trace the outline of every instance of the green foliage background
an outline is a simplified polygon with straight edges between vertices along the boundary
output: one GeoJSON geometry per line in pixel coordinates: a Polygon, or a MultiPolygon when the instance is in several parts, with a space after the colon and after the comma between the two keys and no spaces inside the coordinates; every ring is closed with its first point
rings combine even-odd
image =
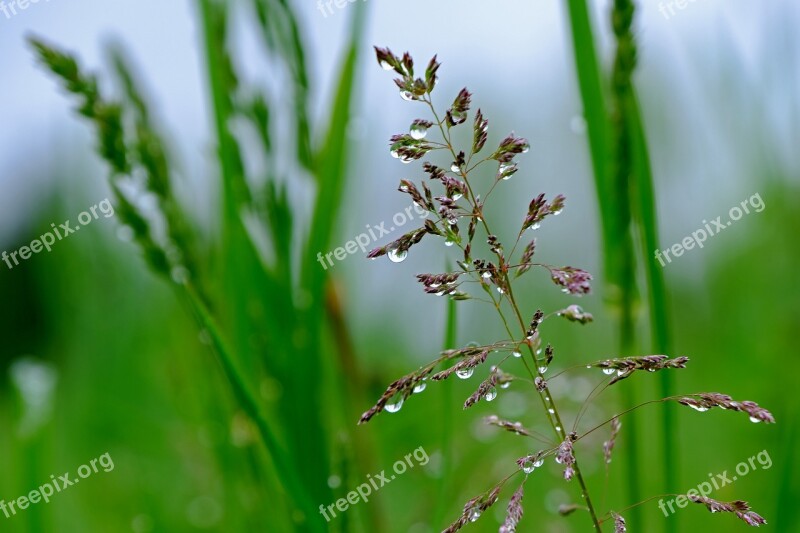
{"type": "MultiPolygon", "coordinates": [[[[111,46],[105,66],[84,65],[98,74],[105,95],[121,104],[129,145],[106,153],[107,161],[127,152],[182,251],[190,283],[175,283],[175,269],[141,253],[148,235],[118,202],[116,219],[100,222],[13,270],[0,269],[0,499],[11,500],[108,451],[116,468],[0,523],[2,531],[438,531],[459,515],[463,503],[509,472],[516,458],[533,451],[517,438],[482,428],[480,417],[497,412],[538,425],[537,406],[515,389],[465,412],[460,406],[479,380],[432,385],[395,415],[383,414],[364,427],[354,424],[390,382],[435,356],[440,348],[493,340],[500,330],[479,307],[423,295],[412,274],[444,270],[443,246],[429,245],[401,265],[375,264],[354,256],[324,271],[315,256],[342,244],[376,212],[388,221],[398,204],[383,205],[369,194],[372,179],[391,189],[396,181],[374,176],[364,166],[366,142],[351,141],[352,116],[363,112],[366,72],[377,69],[368,38],[370,4],[358,2],[336,14],[347,19],[348,30],[325,88],[309,74],[310,43],[296,5],[288,0],[194,1],[217,166],[207,169],[216,210],[199,214],[192,210],[179,178],[158,164],[162,148],[173,168],[172,140],[142,88],[160,82],[130,66],[137,51],[111,46]],[[432,458],[330,522],[314,513],[421,445],[432,458]],[[58,380],[38,425],[26,432],[32,401],[11,377],[10,368],[25,357],[54,369],[58,380]],[[250,81],[235,46],[236,28],[246,24],[259,36],[259,52],[283,83],[278,92],[250,81]],[[119,224],[134,226],[136,243],[116,238],[119,224]]],[[[800,258],[792,230],[800,226],[796,169],[772,152],[786,137],[768,118],[733,124],[748,142],[729,154],[747,182],[691,214],[698,224],[759,191],[767,207],[691,253],[692,260],[666,267],[663,296],[646,267],[651,255],[640,250],[658,238],[662,249],[682,239],[675,196],[658,195],[675,179],[668,161],[682,155],[661,141],[670,121],[658,108],[665,95],[650,71],[633,93],[615,94],[611,85],[613,46],[607,11],[601,19],[571,0],[562,12],[574,55],[563,58],[575,74],[569,96],[585,113],[588,135],[565,145],[564,156],[585,159],[585,174],[560,175],[556,184],[575,192],[576,206],[542,231],[538,242],[545,260],[596,269],[596,293],[580,302],[596,319],[592,325],[548,324],[547,338],[556,348],[556,369],[627,351],[652,354],[667,320],[672,354],[691,357],[689,368],[672,375],[674,392],[719,391],[769,407],[779,422],[774,426],[753,425],[735,413],[698,413],[677,407],[650,406],[624,427],[607,487],[600,464],[603,435],[578,450],[594,498],[617,510],[651,495],[686,490],[766,449],[774,467],[752,473],[714,495],[720,500],[745,499],[778,531],[798,531],[797,398],[793,395],[798,367],[793,327],[800,312],[793,268],[800,258]],[[616,182],[610,173],[622,153],[614,144],[612,110],[626,99],[633,138],[632,185],[616,182]],[[619,243],[627,239],[636,258],[627,279],[618,269],[619,243]],[[627,342],[620,339],[620,321],[629,312],[633,329],[627,342]],[[644,186],[652,162],[653,198],[644,186]],[[620,308],[621,292],[629,291],[630,307],[620,308]],[[634,221],[617,219],[628,208],[634,221]]],[[[128,168],[116,168],[108,181],[88,163],[94,155],[62,151],[21,173],[53,173],[60,186],[41,194],[46,205],[4,249],[18,249],[54,221],[68,219],[95,202],[99,185],[111,182],[113,194],[128,168]]],[[[565,519],[554,512],[559,504],[579,500],[575,487],[562,482],[554,466],[537,471],[527,483],[522,531],[586,531],[590,524],[579,512],[565,519]]],[[[697,505],[665,520],[653,501],[632,517],[631,531],[727,531],[747,527],[731,516],[713,516],[697,505]]],[[[528,199],[540,192],[535,141],[522,170],[489,208],[512,233],[528,199]]],[[[750,84],[740,96],[725,89],[748,81],[732,48],[720,55],[732,79],[708,86],[707,117],[720,123],[764,89],[750,84]]],[[[479,90],[475,100],[493,122],[491,144],[507,129],[521,133],[533,127],[514,119],[515,111],[534,104],[522,93],[513,104],[479,90]]],[[[522,282],[525,308],[555,310],[573,302],[553,289],[542,275],[522,282]]],[[[465,80],[446,79],[438,96],[446,102],[464,84],[478,83],[482,65],[465,57],[448,57],[441,70],[469,60],[472,70],[465,80]]],[[[636,375],[627,398],[642,401],[660,396],[664,383],[636,375]]],[[[599,420],[623,408],[627,396],[611,389],[590,416],[599,420]]],[[[796,45],[783,49],[782,83],[788,88],[800,72],[796,45]]],[[[496,530],[510,490],[491,512],[469,529],[496,530]]],[[[567,397],[585,390],[587,381],[577,377],[562,383],[567,397]]],[[[108,139],[107,116],[88,115],[108,139]]],[[[389,79],[377,100],[398,98],[389,79]]],[[[796,91],[782,111],[797,118],[796,91]]],[[[388,173],[396,161],[382,156],[379,171],[388,173]]],[[[395,134],[409,122],[397,116],[395,134]]]]}

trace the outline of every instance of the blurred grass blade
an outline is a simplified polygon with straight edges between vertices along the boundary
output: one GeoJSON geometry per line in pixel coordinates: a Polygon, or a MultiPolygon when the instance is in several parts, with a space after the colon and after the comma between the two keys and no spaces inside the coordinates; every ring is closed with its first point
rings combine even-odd
{"type": "Polygon", "coordinates": [[[289,69],[293,81],[295,121],[296,130],[295,135],[298,160],[305,168],[311,170],[313,166],[313,156],[311,144],[311,131],[308,110],[308,100],[309,82],[304,49],[296,14],[286,0],[252,0],[263,38],[268,49],[282,56],[289,69]]]}
{"type": "MultiPolygon", "coordinates": [[[[587,133],[600,215],[604,256],[604,278],[606,282],[606,300],[618,314],[620,356],[631,355],[635,345],[634,308],[636,299],[634,247],[631,232],[630,194],[625,169],[620,166],[618,149],[616,161],[612,156],[615,152],[615,142],[619,146],[619,137],[613,139],[614,123],[605,102],[604,79],[599,64],[590,14],[586,0],[568,0],[566,4],[569,17],[576,70],[587,127],[587,133]]],[[[626,442],[629,448],[624,457],[627,480],[627,497],[632,503],[640,498],[638,435],[637,415],[633,413],[626,422],[626,442]]],[[[621,392],[625,405],[635,405],[637,400],[636,385],[628,384],[621,392]]],[[[630,523],[641,524],[641,512],[637,506],[630,511],[630,523]]]]}
{"type": "MultiPolygon", "coordinates": [[[[453,384],[452,380],[445,380],[439,384],[442,407],[438,411],[443,414],[441,422],[441,473],[439,481],[438,498],[432,524],[435,526],[442,523],[451,503],[451,498],[447,497],[452,492],[452,484],[453,438],[453,424],[452,417],[447,413],[452,404],[452,390],[453,384]]],[[[448,298],[447,306],[445,334],[442,349],[446,350],[456,348],[457,336],[457,301],[448,298]]],[[[444,271],[449,272],[451,267],[448,261],[444,271]]]]}
{"type": "MultiPolygon", "coordinates": [[[[614,193],[611,175],[613,159],[611,157],[611,127],[605,101],[605,92],[595,47],[593,31],[587,4],[582,0],[566,0],[571,30],[572,46],[576,69],[578,85],[583,108],[583,115],[586,121],[591,164],[597,192],[603,243],[613,242],[614,229],[613,224],[614,220],[613,203],[614,193]]],[[[604,274],[607,279],[617,270],[609,263],[614,259],[612,255],[604,254],[604,274]]]]}
{"type": "MultiPolygon", "coordinates": [[[[325,271],[321,269],[316,260],[316,252],[323,252],[329,248],[336,219],[341,207],[347,169],[349,151],[347,129],[351,116],[354,100],[355,80],[359,54],[362,44],[365,26],[366,4],[357,3],[352,11],[350,38],[340,71],[340,75],[335,95],[329,106],[330,115],[326,134],[315,158],[314,169],[318,179],[318,189],[304,265],[305,273],[303,277],[310,285],[312,289],[319,289],[324,279],[325,271]]],[[[312,294],[322,294],[317,290],[311,290],[312,294]]]]}
{"type": "MultiPolygon", "coordinates": [[[[660,247],[659,242],[654,184],[645,132],[634,87],[630,95],[631,102],[630,127],[632,133],[635,188],[636,193],[634,214],[642,243],[643,258],[648,286],[648,301],[652,340],[653,353],[673,355],[669,327],[666,291],[662,267],[657,261],[654,254],[660,247]]],[[[679,449],[676,443],[676,437],[679,433],[672,405],[665,405],[662,410],[662,437],[665,492],[680,491],[678,476],[679,460],[679,449]]],[[[674,389],[672,373],[663,372],[659,374],[660,397],[671,397],[674,389]]],[[[677,530],[677,525],[673,519],[668,526],[668,530],[677,530]]]]}
{"type": "Polygon", "coordinates": [[[287,492],[304,513],[306,518],[311,524],[311,531],[323,531],[327,530],[306,488],[299,478],[291,463],[286,459],[289,455],[286,450],[279,442],[265,418],[255,396],[250,390],[245,379],[237,366],[228,343],[210,313],[191,286],[187,284],[185,288],[186,301],[191,307],[199,322],[208,333],[220,363],[239,404],[248,416],[255,424],[269,453],[273,465],[287,492]]]}

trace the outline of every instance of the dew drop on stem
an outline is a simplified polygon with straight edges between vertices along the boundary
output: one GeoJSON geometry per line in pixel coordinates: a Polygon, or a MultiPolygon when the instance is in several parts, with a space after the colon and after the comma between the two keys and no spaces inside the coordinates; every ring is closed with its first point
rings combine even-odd
{"type": "Polygon", "coordinates": [[[402,407],[404,400],[403,394],[398,392],[387,401],[384,407],[384,410],[390,413],[395,413],[399,411],[402,407]]]}
{"type": "Polygon", "coordinates": [[[497,396],[497,391],[495,387],[491,387],[486,393],[484,396],[484,400],[488,402],[490,402],[494,400],[497,396]]]}
{"type": "Polygon", "coordinates": [[[408,252],[405,250],[400,250],[397,248],[392,248],[387,251],[387,256],[391,261],[395,263],[399,263],[406,259],[408,252]]]}
{"type": "Polygon", "coordinates": [[[472,368],[463,368],[465,369],[460,369],[455,372],[457,376],[461,379],[468,379],[473,375],[474,369],[472,368]]]}
{"type": "Polygon", "coordinates": [[[419,124],[412,124],[410,130],[410,134],[413,139],[418,140],[424,139],[427,136],[428,128],[423,125],[419,124]]]}

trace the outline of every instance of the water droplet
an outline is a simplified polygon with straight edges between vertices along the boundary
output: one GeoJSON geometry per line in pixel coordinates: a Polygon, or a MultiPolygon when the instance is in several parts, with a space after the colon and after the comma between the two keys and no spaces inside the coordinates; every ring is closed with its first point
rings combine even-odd
{"type": "Polygon", "coordinates": [[[556,463],[561,464],[562,462],[562,458],[561,460],[560,456],[556,455],[555,460],[556,463]]]}
{"type": "Polygon", "coordinates": [[[563,210],[563,208],[561,208],[551,211],[551,213],[552,215],[557,216],[561,214],[563,210]]]}
{"type": "Polygon", "coordinates": [[[446,237],[445,243],[444,241],[445,246],[450,247],[454,245],[455,243],[449,236],[447,239],[446,237]]]}
{"type": "Polygon", "coordinates": [[[556,411],[552,408],[549,408],[548,411],[550,414],[554,414],[555,412],[556,411]]]}
{"type": "Polygon", "coordinates": [[[582,135],[585,134],[587,126],[586,121],[584,117],[579,115],[577,115],[571,119],[570,123],[570,127],[574,134],[582,135]]]}
{"type": "Polygon", "coordinates": [[[409,187],[408,186],[404,184],[399,187],[399,190],[402,192],[407,192],[409,191],[409,187]]]}
{"type": "Polygon", "coordinates": [[[455,372],[457,376],[461,379],[466,379],[470,378],[473,374],[474,370],[473,368],[462,368],[464,369],[460,369],[455,372]]]}
{"type": "Polygon", "coordinates": [[[561,426],[555,426],[555,430],[558,432],[560,432],[562,430],[561,426]]]}
{"type": "Polygon", "coordinates": [[[751,416],[749,419],[752,423],[760,423],[761,421],[760,419],[751,416]]]}
{"type": "Polygon", "coordinates": [[[709,410],[709,408],[707,407],[702,406],[698,405],[694,405],[690,404],[689,406],[699,412],[705,412],[709,410]]]}
{"type": "Polygon", "coordinates": [[[459,165],[454,162],[451,166],[451,171],[455,173],[459,173],[461,169],[459,165]]]}
{"type": "Polygon", "coordinates": [[[393,70],[393,68],[391,64],[387,61],[385,60],[381,60],[379,63],[381,68],[384,70],[393,70]]]}
{"type": "Polygon", "coordinates": [[[455,202],[456,201],[462,198],[464,196],[460,193],[456,192],[451,196],[451,200],[455,202]]]}
{"type": "Polygon", "coordinates": [[[122,225],[117,229],[116,234],[118,239],[124,242],[131,242],[134,237],[134,231],[131,227],[126,225],[122,225]]]}
{"type": "Polygon", "coordinates": [[[505,292],[503,288],[501,287],[497,287],[497,289],[498,293],[503,294],[505,294],[505,292]]]}
{"type": "Polygon", "coordinates": [[[541,467],[543,465],[544,461],[543,459],[540,459],[535,461],[534,460],[533,465],[536,469],[537,468],[541,467]]]}
{"type": "Polygon", "coordinates": [[[533,472],[536,467],[535,467],[533,462],[529,460],[525,460],[522,465],[522,469],[524,473],[529,474],[533,472]]]}
{"type": "Polygon", "coordinates": [[[529,152],[530,147],[529,143],[526,142],[523,146],[521,153],[524,154],[529,152]]]}
{"type": "Polygon", "coordinates": [[[416,383],[413,389],[413,393],[419,393],[423,392],[426,388],[427,384],[425,379],[424,379],[416,383]]]}
{"type": "Polygon", "coordinates": [[[403,404],[404,400],[403,394],[398,392],[387,401],[384,407],[384,410],[390,413],[394,413],[398,412],[401,408],[403,404]]]}
{"type": "Polygon", "coordinates": [[[497,391],[495,387],[491,387],[486,393],[484,396],[484,400],[488,402],[490,402],[494,400],[497,396],[497,391]]]}
{"type": "Polygon", "coordinates": [[[412,93],[408,91],[401,91],[400,94],[402,99],[408,101],[410,101],[414,99],[414,97],[412,93]]]}
{"type": "Polygon", "coordinates": [[[509,388],[511,383],[510,381],[507,381],[502,383],[498,386],[502,389],[507,389],[509,388]]]}
{"type": "Polygon", "coordinates": [[[546,402],[550,402],[550,398],[549,396],[545,396],[545,400],[546,402]]]}
{"type": "MultiPolygon", "coordinates": [[[[603,368],[602,371],[605,375],[610,375],[614,374],[615,370],[616,369],[610,368],[603,368]]],[[[586,367],[589,368],[591,367],[586,367]]]]}
{"type": "Polygon", "coordinates": [[[406,250],[400,250],[396,248],[392,248],[388,250],[387,255],[390,260],[395,263],[399,263],[403,261],[407,257],[408,253],[406,250]]]}
{"type": "Polygon", "coordinates": [[[536,230],[540,228],[541,226],[541,224],[537,222],[530,226],[530,227],[532,230],[536,230]]]}
{"type": "Polygon", "coordinates": [[[428,128],[420,124],[412,124],[410,130],[410,134],[413,139],[418,140],[424,139],[427,136],[428,128]]]}
{"type": "Polygon", "coordinates": [[[498,172],[502,180],[508,180],[516,173],[518,169],[516,165],[512,163],[502,163],[499,167],[498,172]]]}
{"type": "Polygon", "coordinates": [[[185,285],[188,281],[189,277],[189,271],[185,267],[181,266],[174,266],[171,271],[171,276],[174,282],[181,285],[185,285]]]}
{"type": "Polygon", "coordinates": [[[209,331],[207,329],[203,329],[198,332],[198,338],[201,343],[207,345],[211,345],[213,341],[209,331]]]}
{"type": "Polygon", "coordinates": [[[522,357],[522,354],[518,351],[513,351],[512,353],[513,357],[518,358],[522,357]]]}
{"type": "Polygon", "coordinates": [[[587,365],[586,367],[587,369],[591,369],[592,367],[592,365],[587,365]]]}
{"type": "Polygon", "coordinates": [[[479,519],[481,515],[481,511],[479,507],[473,507],[470,511],[469,515],[469,519],[471,522],[475,522],[479,519]]]}
{"type": "Polygon", "coordinates": [[[538,369],[541,374],[543,374],[547,372],[548,368],[547,366],[540,366],[538,369]]]}
{"type": "Polygon", "coordinates": [[[391,149],[390,154],[393,158],[399,158],[399,154],[398,150],[392,150],[391,149]]]}

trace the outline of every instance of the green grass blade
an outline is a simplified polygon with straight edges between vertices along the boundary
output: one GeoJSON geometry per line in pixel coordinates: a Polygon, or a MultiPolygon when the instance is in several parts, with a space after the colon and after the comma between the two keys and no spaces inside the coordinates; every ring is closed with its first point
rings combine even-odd
{"type": "Polygon", "coordinates": [[[240,406],[255,424],[269,453],[276,471],[286,490],[306,516],[311,531],[323,531],[327,529],[306,487],[300,479],[288,458],[289,454],[274,434],[261,409],[255,395],[250,390],[246,380],[237,366],[233,353],[220,328],[191,285],[184,285],[186,300],[202,327],[208,332],[219,361],[240,406]]]}
{"type": "MultiPolygon", "coordinates": [[[[580,95],[587,127],[587,135],[596,190],[598,196],[603,243],[612,242],[614,233],[613,222],[614,217],[612,201],[614,197],[613,184],[611,178],[612,165],[611,150],[611,129],[605,98],[605,92],[596,50],[593,31],[587,4],[582,0],[567,0],[566,3],[571,31],[572,46],[580,95]]],[[[612,256],[606,253],[604,271],[607,278],[616,270],[611,264],[612,256]]]]}
{"type": "MultiPolygon", "coordinates": [[[[435,510],[432,524],[438,527],[442,522],[451,504],[451,500],[448,496],[452,490],[452,463],[453,459],[452,446],[453,424],[452,417],[448,413],[453,407],[452,380],[445,380],[439,384],[441,403],[439,412],[443,414],[441,426],[441,454],[442,460],[438,491],[438,503],[435,510]]],[[[456,347],[457,337],[457,301],[448,298],[447,306],[445,334],[442,349],[446,350],[456,347]]],[[[444,272],[450,271],[449,261],[444,272]]]]}
{"type": "Polygon", "coordinates": [[[358,3],[353,11],[351,38],[345,54],[335,96],[329,107],[331,112],[326,135],[316,158],[314,166],[318,181],[317,199],[312,219],[311,230],[304,266],[305,270],[303,279],[311,285],[312,294],[321,294],[320,288],[324,280],[324,271],[316,261],[316,254],[328,250],[331,241],[333,229],[341,206],[347,168],[349,148],[347,138],[347,127],[349,123],[354,100],[355,80],[359,54],[362,47],[365,24],[366,4],[358,3]]]}
{"type": "MultiPolygon", "coordinates": [[[[628,202],[629,188],[617,161],[612,158],[614,151],[613,125],[610,112],[605,102],[603,78],[596,51],[593,28],[586,0],[568,0],[566,4],[569,17],[575,63],[580,93],[587,125],[587,133],[600,215],[604,257],[604,277],[607,283],[607,300],[619,315],[619,343],[621,355],[630,355],[635,345],[635,324],[634,309],[637,298],[635,282],[635,262],[631,228],[630,206],[628,202]]],[[[624,455],[628,497],[633,503],[640,497],[638,435],[637,415],[633,414],[627,419],[625,440],[628,450],[624,455]]],[[[623,401],[628,405],[634,405],[637,399],[635,385],[628,384],[622,391],[623,401]]],[[[641,512],[637,506],[630,511],[631,523],[641,524],[641,512]]]]}
{"type": "MultiPolygon", "coordinates": [[[[653,349],[655,353],[672,356],[665,285],[663,271],[654,254],[659,247],[658,231],[654,184],[646,136],[640,110],[634,88],[630,95],[631,112],[629,117],[633,148],[633,165],[636,194],[634,200],[635,205],[634,212],[640,238],[648,288],[648,303],[653,349]]],[[[674,407],[666,404],[661,410],[664,492],[679,492],[681,489],[678,483],[679,449],[676,443],[676,437],[679,431],[674,415],[674,407]]],[[[660,397],[670,397],[674,392],[673,373],[661,372],[659,376],[660,397]]],[[[668,531],[679,530],[676,517],[665,524],[668,531]]]]}

